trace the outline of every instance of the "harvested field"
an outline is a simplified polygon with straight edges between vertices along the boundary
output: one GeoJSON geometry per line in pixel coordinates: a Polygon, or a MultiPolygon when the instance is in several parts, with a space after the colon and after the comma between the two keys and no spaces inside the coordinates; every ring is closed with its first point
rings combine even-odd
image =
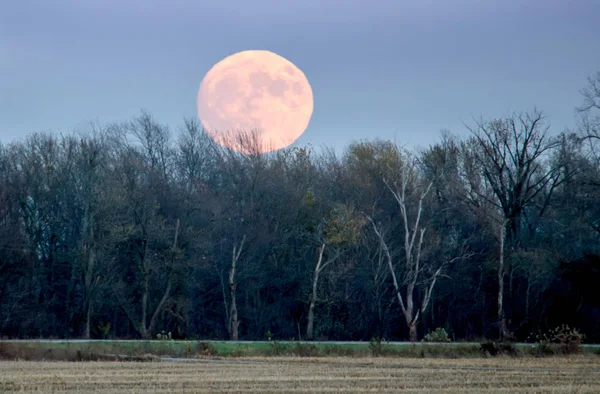
{"type": "Polygon", "coordinates": [[[578,356],[536,359],[530,358],[460,359],[332,358],[255,358],[181,363],[173,362],[46,362],[0,361],[0,392],[107,393],[125,392],[130,393],[189,393],[193,392],[226,393],[363,393],[367,392],[390,393],[574,393],[600,393],[600,356],[578,356]]]}

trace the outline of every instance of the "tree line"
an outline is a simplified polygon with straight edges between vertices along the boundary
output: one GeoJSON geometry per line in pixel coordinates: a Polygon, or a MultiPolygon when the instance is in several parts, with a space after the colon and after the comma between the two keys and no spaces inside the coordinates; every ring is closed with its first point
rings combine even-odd
{"type": "Polygon", "coordinates": [[[94,123],[70,136],[38,133],[0,147],[0,336],[30,338],[154,338],[158,332],[171,331],[174,338],[368,340],[374,337],[417,340],[436,327],[444,327],[455,340],[491,337],[526,339],[531,333],[565,324],[579,328],[590,341],[600,341],[600,296],[596,289],[600,276],[600,169],[597,142],[600,138],[600,72],[583,89],[583,103],[577,112],[579,130],[558,133],[550,129],[541,111],[533,110],[501,118],[474,120],[464,139],[444,132],[439,141],[426,149],[410,151],[389,140],[355,141],[339,153],[332,149],[289,148],[262,155],[259,136],[253,132],[235,137],[242,153],[215,144],[197,121],[188,118],[175,134],[144,111],[132,121],[106,125],[94,123]]]}

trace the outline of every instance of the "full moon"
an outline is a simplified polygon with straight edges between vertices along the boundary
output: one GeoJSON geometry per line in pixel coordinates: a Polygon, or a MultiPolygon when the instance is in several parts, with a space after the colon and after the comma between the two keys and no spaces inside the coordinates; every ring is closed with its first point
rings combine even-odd
{"type": "Polygon", "coordinates": [[[260,144],[252,149],[264,153],[284,148],[292,144],[307,129],[313,110],[313,96],[311,87],[304,73],[290,61],[272,52],[264,50],[247,50],[230,55],[214,65],[203,78],[197,95],[197,106],[198,116],[205,130],[217,143],[228,148],[248,153],[248,146],[240,141],[247,141],[246,137],[239,138],[241,134],[260,144]]]}

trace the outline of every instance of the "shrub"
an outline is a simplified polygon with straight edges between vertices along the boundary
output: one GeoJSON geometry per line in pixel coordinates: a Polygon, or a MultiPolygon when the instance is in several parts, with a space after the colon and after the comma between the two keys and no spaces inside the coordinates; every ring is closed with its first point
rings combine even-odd
{"type": "Polygon", "coordinates": [[[107,323],[102,323],[98,324],[96,329],[97,333],[101,338],[101,339],[105,339],[108,338],[111,327],[111,323],[109,322],[105,322],[107,323]]]}
{"type": "Polygon", "coordinates": [[[234,357],[246,357],[252,355],[256,352],[255,349],[250,346],[247,345],[234,348],[229,355],[229,356],[234,357]]]}
{"type": "Polygon", "coordinates": [[[431,332],[426,335],[425,336],[423,340],[425,342],[449,342],[451,341],[445,329],[440,327],[438,327],[435,331],[431,332]]]}
{"type": "Polygon", "coordinates": [[[203,356],[212,356],[210,357],[218,356],[219,354],[218,350],[211,344],[206,342],[198,342],[197,345],[197,353],[203,356]]]}
{"type": "Polygon", "coordinates": [[[313,344],[308,344],[296,343],[295,347],[293,348],[292,353],[297,356],[304,357],[315,357],[319,355],[319,351],[317,347],[313,344]]]}
{"type": "Polygon", "coordinates": [[[289,351],[288,346],[277,341],[273,341],[270,345],[269,354],[275,356],[279,356],[287,354],[289,351]]]}
{"type": "Polygon", "coordinates": [[[373,356],[377,357],[382,355],[382,341],[381,337],[372,337],[370,341],[369,346],[372,356],[373,356]]]}
{"type": "Polygon", "coordinates": [[[545,332],[539,332],[535,335],[531,334],[528,340],[536,343],[536,351],[542,355],[545,353],[559,352],[565,354],[578,354],[583,352],[581,346],[584,336],[576,328],[572,328],[567,325],[562,325],[545,332]],[[551,351],[548,349],[550,348],[554,349],[551,351]]]}
{"type": "Polygon", "coordinates": [[[430,345],[425,343],[421,345],[421,352],[423,353],[423,357],[462,358],[463,357],[476,357],[480,355],[479,347],[471,344],[466,344],[448,345],[440,344],[430,345]]]}
{"type": "Polygon", "coordinates": [[[539,357],[549,356],[556,355],[557,353],[557,348],[555,345],[547,343],[548,342],[538,342],[532,349],[532,355],[539,357]]]}
{"type": "Polygon", "coordinates": [[[166,333],[164,330],[162,331],[156,335],[156,338],[159,340],[172,340],[172,336],[171,332],[166,333]]]}
{"type": "Polygon", "coordinates": [[[512,357],[515,357],[519,355],[519,353],[514,344],[510,342],[502,342],[488,341],[480,344],[480,352],[485,356],[489,356],[494,357],[502,355],[508,355],[512,357]]]}
{"type": "Polygon", "coordinates": [[[265,334],[265,336],[268,341],[272,341],[273,340],[273,336],[270,330],[268,330],[265,334]]]}
{"type": "Polygon", "coordinates": [[[343,346],[329,345],[325,345],[321,353],[325,356],[349,357],[361,356],[365,356],[366,349],[354,349],[349,347],[343,346]]]}

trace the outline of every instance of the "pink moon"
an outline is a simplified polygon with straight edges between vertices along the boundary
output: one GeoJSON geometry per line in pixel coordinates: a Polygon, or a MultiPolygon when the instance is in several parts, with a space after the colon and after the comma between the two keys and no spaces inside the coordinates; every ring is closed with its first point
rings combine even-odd
{"type": "Polygon", "coordinates": [[[258,153],[265,153],[288,147],[303,134],[308,126],[313,110],[313,95],[311,87],[304,73],[290,61],[272,52],[264,50],[249,50],[233,54],[216,63],[205,75],[198,90],[197,101],[198,116],[205,130],[217,143],[228,148],[247,153],[248,148],[240,143],[240,135],[251,135],[258,140],[258,153]]]}

